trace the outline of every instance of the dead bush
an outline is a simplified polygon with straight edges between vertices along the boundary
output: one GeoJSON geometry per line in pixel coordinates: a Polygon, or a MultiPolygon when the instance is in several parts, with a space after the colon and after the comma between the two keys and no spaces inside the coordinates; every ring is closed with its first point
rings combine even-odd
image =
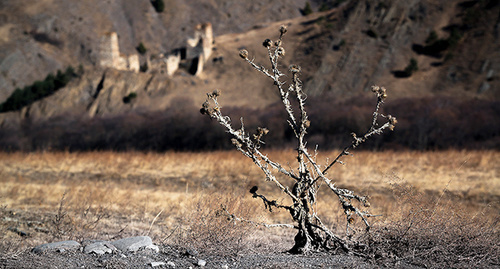
{"type": "Polygon", "coordinates": [[[178,246],[193,250],[200,253],[221,256],[230,256],[235,255],[246,249],[248,243],[247,239],[252,233],[252,225],[248,223],[244,223],[233,220],[225,213],[225,210],[230,210],[239,214],[247,217],[251,214],[252,210],[248,203],[244,203],[242,197],[238,197],[213,193],[200,196],[193,200],[192,204],[187,208],[188,213],[179,219],[179,226],[173,237],[173,241],[178,246]]]}
{"type": "MultiPolygon", "coordinates": [[[[261,150],[266,144],[267,136],[271,131],[265,127],[259,126],[252,133],[244,123],[244,118],[240,118],[239,128],[235,128],[231,118],[226,114],[222,114],[222,107],[219,102],[221,92],[218,88],[207,94],[207,99],[202,105],[200,112],[217,121],[232,136],[231,141],[237,150],[253,161],[256,166],[260,168],[265,175],[265,181],[273,182],[280,191],[290,199],[287,201],[270,199],[259,190],[258,186],[253,186],[250,190],[252,197],[262,201],[266,210],[271,212],[275,209],[282,209],[288,212],[294,224],[277,224],[298,230],[294,240],[295,244],[288,252],[298,254],[309,253],[315,251],[333,251],[340,250],[348,252],[352,249],[346,240],[333,233],[323,222],[317,213],[317,205],[320,188],[324,186],[331,191],[331,195],[337,198],[341,208],[345,215],[347,224],[346,231],[349,236],[350,225],[359,218],[365,225],[367,231],[370,227],[368,218],[375,217],[365,208],[370,207],[367,196],[361,196],[348,189],[339,188],[330,176],[330,169],[336,164],[343,164],[342,157],[349,155],[351,151],[373,137],[381,134],[388,130],[393,130],[397,121],[395,117],[381,113],[381,108],[388,95],[384,87],[372,86],[372,91],[376,97],[375,107],[372,114],[372,119],[367,122],[369,126],[366,131],[351,134],[351,142],[335,157],[330,160],[323,166],[317,160],[317,148],[310,150],[306,136],[312,123],[306,108],[307,95],[299,75],[302,70],[300,66],[293,64],[289,66],[290,81],[286,82],[282,77],[287,76],[282,72],[280,60],[286,55],[283,45],[283,37],[288,29],[284,25],[279,28],[280,36],[274,43],[269,39],[264,40],[263,45],[266,49],[270,64],[270,69],[255,62],[253,57],[249,57],[249,52],[244,49],[239,52],[239,56],[253,68],[271,80],[282,102],[281,108],[287,116],[286,122],[289,126],[289,131],[296,146],[296,168],[290,165],[284,166],[274,160],[261,150]],[[287,186],[282,177],[289,179],[293,182],[293,186],[287,186]]],[[[351,125],[357,125],[361,122],[355,118],[351,125]]],[[[226,213],[234,219],[241,219],[230,213],[226,213]]]]}
{"type": "Polygon", "coordinates": [[[441,195],[432,195],[420,192],[409,185],[402,183],[393,183],[392,185],[397,204],[394,208],[397,208],[385,223],[380,223],[369,233],[362,235],[361,246],[368,259],[378,263],[384,263],[390,267],[403,263],[416,265],[426,268],[482,268],[491,267],[500,264],[500,248],[499,244],[500,240],[499,219],[498,214],[491,213],[492,209],[487,206],[483,211],[475,212],[468,212],[464,205],[444,198],[446,188],[441,195]]]}

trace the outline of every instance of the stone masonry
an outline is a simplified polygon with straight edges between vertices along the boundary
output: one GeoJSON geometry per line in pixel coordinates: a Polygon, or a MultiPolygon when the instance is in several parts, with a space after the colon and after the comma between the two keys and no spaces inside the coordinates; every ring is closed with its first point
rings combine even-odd
{"type": "MultiPolygon", "coordinates": [[[[148,55],[146,62],[148,68],[148,72],[156,72],[165,73],[171,76],[178,70],[181,65],[192,75],[199,76],[202,72],[205,64],[212,54],[214,40],[212,26],[210,23],[203,23],[196,26],[194,30],[194,37],[186,39],[186,47],[173,50],[171,53],[166,54],[148,55]]],[[[100,51],[99,66],[106,68],[112,68],[120,70],[127,70],[139,72],[140,68],[139,58],[137,54],[127,55],[120,54],[118,42],[118,35],[114,32],[105,34],[101,39],[100,46],[100,51]]]]}
{"type": "Polygon", "coordinates": [[[118,42],[118,37],[116,32],[106,33],[101,39],[100,44],[100,51],[99,66],[106,68],[112,68],[120,70],[128,70],[138,72],[140,68],[139,59],[138,54],[126,55],[120,54],[118,42]]]}
{"type": "Polygon", "coordinates": [[[179,69],[180,65],[187,69],[187,71],[193,75],[197,76],[202,73],[204,65],[210,57],[212,53],[214,40],[212,26],[210,23],[205,23],[199,24],[195,27],[194,37],[186,39],[186,47],[176,49],[166,55],[161,54],[149,56],[147,60],[148,72],[157,72],[166,73],[171,76],[179,69]]]}

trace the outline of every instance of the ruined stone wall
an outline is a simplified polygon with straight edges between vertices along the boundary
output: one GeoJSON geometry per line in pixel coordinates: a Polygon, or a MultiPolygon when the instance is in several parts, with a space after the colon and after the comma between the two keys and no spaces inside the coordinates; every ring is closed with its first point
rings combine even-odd
{"type": "Polygon", "coordinates": [[[205,23],[203,24],[198,24],[195,29],[194,37],[187,40],[187,58],[192,59],[197,57],[202,54],[205,62],[211,55],[213,47],[213,31],[211,23],[205,23]]]}
{"type": "MultiPolygon", "coordinates": [[[[147,64],[149,72],[157,72],[166,73],[171,76],[177,71],[182,61],[186,61],[189,73],[196,75],[201,74],[204,65],[208,60],[212,53],[213,47],[213,32],[211,23],[204,23],[196,26],[193,38],[188,38],[186,42],[185,55],[185,60],[180,51],[176,51],[168,55],[158,54],[154,59],[147,57],[147,64]]],[[[112,32],[104,35],[101,39],[99,66],[106,68],[112,68],[120,70],[127,70],[139,72],[140,68],[139,58],[137,54],[127,55],[120,54],[118,42],[118,37],[116,33],[112,32]]]]}
{"type": "Polygon", "coordinates": [[[180,53],[175,53],[177,54],[168,55],[166,58],[166,70],[168,75],[172,75],[174,74],[176,70],[178,70],[181,59],[181,57],[180,53]]]}
{"type": "Polygon", "coordinates": [[[133,55],[129,55],[127,61],[127,69],[135,72],[139,72],[140,68],[140,64],[139,57],[137,54],[131,54],[133,55]]]}
{"type": "Polygon", "coordinates": [[[136,72],[139,72],[140,66],[139,62],[139,58],[137,54],[127,55],[120,54],[119,50],[118,37],[116,32],[106,33],[101,39],[100,42],[100,53],[99,66],[106,68],[112,68],[120,70],[128,70],[136,72]]]}
{"type": "Polygon", "coordinates": [[[201,38],[202,36],[202,45],[204,60],[207,61],[211,55],[212,54],[213,46],[213,32],[212,25],[209,23],[205,23],[200,26],[200,30],[202,33],[201,38]]]}
{"type": "Polygon", "coordinates": [[[100,44],[100,57],[99,62],[100,66],[114,68],[117,64],[117,60],[119,57],[119,53],[118,38],[116,32],[108,33],[101,37],[100,44]]]}

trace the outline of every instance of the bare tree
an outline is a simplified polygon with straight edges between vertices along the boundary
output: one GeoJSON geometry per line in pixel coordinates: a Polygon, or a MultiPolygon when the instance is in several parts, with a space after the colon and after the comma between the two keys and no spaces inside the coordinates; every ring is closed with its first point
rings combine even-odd
{"type": "Polygon", "coordinates": [[[286,27],[282,25],[278,41],[273,42],[267,38],[263,44],[267,49],[271,66],[269,70],[263,66],[255,63],[253,59],[249,59],[247,50],[241,50],[239,54],[243,59],[255,69],[271,79],[278,90],[288,118],[288,123],[294,134],[297,141],[296,157],[298,165],[298,169],[287,169],[280,164],[274,161],[261,151],[264,136],[268,133],[268,129],[259,126],[255,133],[251,134],[245,130],[242,118],[239,130],[233,127],[230,118],[222,113],[222,108],[218,101],[221,92],[217,90],[207,94],[208,98],[203,104],[200,112],[209,116],[219,122],[233,138],[231,139],[237,150],[250,159],[263,171],[268,181],[272,181],[280,190],[291,198],[291,204],[287,205],[278,202],[258,193],[258,187],[253,187],[250,191],[254,197],[262,200],[266,208],[270,211],[274,208],[282,208],[289,212],[294,222],[293,228],[298,230],[291,253],[307,253],[313,251],[340,249],[347,251],[351,249],[349,242],[330,231],[321,220],[316,211],[317,194],[320,186],[326,185],[338,199],[347,219],[347,231],[349,231],[349,225],[353,223],[355,217],[361,218],[367,229],[371,228],[367,218],[374,216],[359,207],[370,207],[366,196],[361,196],[348,189],[338,188],[327,175],[331,168],[336,164],[341,164],[342,157],[350,154],[350,150],[355,148],[375,134],[380,134],[386,129],[392,130],[397,122],[394,116],[380,114],[380,108],[387,96],[385,88],[376,86],[372,86],[372,91],[376,94],[377,100],[371,125],[366,133],[360,136],[352,133],[353,138],[352,143],[347,146],[325,167],[321,167],[307,148],[306,136],[310,123],[305,107],[306,95],[303,90],[299,75],[301,68],[296,65],[292,65],[288,68],[292,75],[288,87],[281,79],[284,75],[279,69],[278,60],[286,53],[282,45],[282,38],[287,31],[286,27]],[[292,179],[294,183],[291,189],[283,184],[276,178],[275,173],[281,173],[292,179]],[[297,102],[298,111],[293,112],[291,101],[297,102]],[[385,119],[385,123],[379,124],[379,118],[385,119]]]}

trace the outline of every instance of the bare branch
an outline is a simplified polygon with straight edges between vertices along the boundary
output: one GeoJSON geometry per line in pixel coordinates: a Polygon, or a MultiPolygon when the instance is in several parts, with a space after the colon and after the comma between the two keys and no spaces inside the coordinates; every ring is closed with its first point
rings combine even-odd
{"type": "Polygon", "coordinates": [[[236,215],[232,214],[223,206],[222,205],[222,209],[225,213],[230,219],[235,221],[248,223],[257,226],[262,226],[268,228],[293,228],[297,229],[298,227],[292,224],[269,224],[257,222],[238,217],[236,215]]]}
{"type": "Polygon", "coordinates": [[[284,193],[291,197],[292,205],[284,205],[257,193],[258,187],[253,187],[250,191],[254,198],[262,199],[266,209],[272,212],[272,208],[282,208],[288,211],[296,225],[284,224],[264,224],[242,219],[231,214],[223,207],[226,214],[233,220],[269,227],[287,227],[299,230],[295,238],[295,245],[289,252],[296,253],[305,253],[315,250],[321,250],[342,249],[346,251],[352,251],[346,241],[332,233],[322,222],[316,213],[318,189],[324,184],[336,195],[347,219],[347,235],[349,235],[349,229],[356,216],[362,219],[368,231],[370,227],[368,218],[378,216],[359,209],[356,205],[360,204],[366,207],[370,206],[367,197],[358,195],[350,190],[336,187],[334,182],[326,176],[328,172],[334,164],[340,163],[343,156],[350,155],[349,151],[357,147],[372,136],[381,133],[387,129],[392,130],[397,122],[396,118],[390,115],[386,116],[379,112],[383,103],[387,96],[385,87],[372,86],[372,91],[377,95],[377,101],[374,111],[371,125],[361,137],[352,133],[353,141],[341,151],[338,156],[323,169],[316,163],[317,147],[314,156],[308,152],[306,137],[310,123],[305,106],[307,96],[303,90],[299,74],[301,70],[300,66],[290,65],[289,70],[292,74],[290,84],[285,88],[285,83],[279,79],[285,75],[279,70],[279,59],[285,55],[285,50],[282,46],[282,38],[287,31],[286,27],[281,26],[279,40],[273,42],[269,39],[264,40],[263,45],[266,48],[271,67],[267,69],[262,65],[255,64],[254,59],[249,59],[247,50],[240,50],[240,56],[256,70],[273,80],[287,114],[287,120],[297,140],[296,157],[299,172],[295,174],[293,168],[286,169],[280,164],[272,160],[259,149],[265,143],[263,138],[268,132],[267,128],[258,127],[256,133],[251,135],[244,128],[243,119],[241,119],[241,126],[238,130],[233,128],[229,117],[222,114],[217,98],[221,92],[217,90],[208,94],[208,98],[202,106],[201,113],[206,114],[218,121],[233,138],[231,139],[237,150],[253,161],[265,174],[266,180],[271,181],[284,193]],[[280,182],[273,173],[276,171],[295,181],[291,190],[280,182]],[[291,101],[297,105],[297,111],[293,111],[291,101]],[[379,118],[383,118],[387,121],[379,126],[379,118]],[[292,101],[289,95],[294,95],[292,101]],[[333,248],[328,245],[334,243],[333,248]]]}

